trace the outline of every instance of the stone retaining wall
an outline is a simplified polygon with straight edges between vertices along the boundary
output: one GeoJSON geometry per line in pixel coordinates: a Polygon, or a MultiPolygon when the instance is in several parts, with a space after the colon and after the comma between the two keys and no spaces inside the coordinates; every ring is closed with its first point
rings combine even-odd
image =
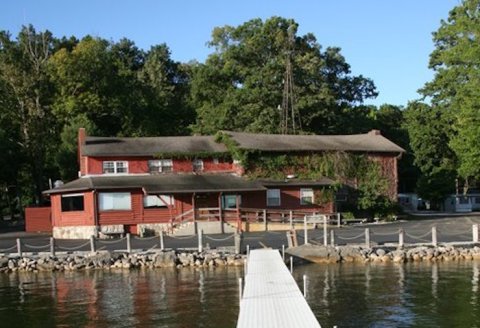
{"type": "Polygon", "coordinates": [[[98,233],[98,228],[95,226],[69,226],[61,227],[55,226],[57,227],[53,227],[53,237],[59,239],[89,239],[92,235],[97,237],[98,233]]]}

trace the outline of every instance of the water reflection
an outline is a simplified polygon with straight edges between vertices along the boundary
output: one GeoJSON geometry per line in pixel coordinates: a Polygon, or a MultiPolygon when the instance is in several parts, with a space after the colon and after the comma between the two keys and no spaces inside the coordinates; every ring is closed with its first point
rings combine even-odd
{"type": "Polygon", "coordinates": [[[162,270],[128,271],[118,270],[104,271],[0,275],[0,321],[2,327],[133,327],[137,326],[148,327],[235,327],[238,311],[237,278],[243,274],[241,269],[233,268],[190,270],[162,270]]]}

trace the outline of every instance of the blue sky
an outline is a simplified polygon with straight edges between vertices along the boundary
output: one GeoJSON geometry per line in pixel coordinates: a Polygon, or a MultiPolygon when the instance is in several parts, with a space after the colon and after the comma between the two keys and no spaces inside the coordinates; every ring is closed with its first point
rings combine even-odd
{"type": "Polygon", "coordinates": [[[291,0],[241,0],[237,1],[219,0],[188,1],[142,0],[82,0],[78,1],[56,0],[13,0],[2,3],[0,14],[0,29],[9,31],[16,35],[21,25],[32,23],[38,30],[49,29],[56,37],[73,35],[80,38],[88,34],[116,41],[123,37],[133,40],[139,48],[148,49],[151,45],[165,43],[170,47],[173,59],[184,62],[194,59],[203,62],[212,50],[206,46],[214,27],[226,25],[236,26],[250,19],[259,17],[263,19],[273,16],[281,16],[295,19],[299,24],[299,34],[312,32],[323,47],[332,46],[340,47],[354,74],[361,74],[374,80],[380,95],[367,103],[378,105],[386,103],[405,106],[408,101],[419,98],[416,91],[432,78],[433,72],[428,69],[428,58],[433,49],[432,32],[438,29],[441,19],[446,19],[449,12],[460,0],[291,0]]]}

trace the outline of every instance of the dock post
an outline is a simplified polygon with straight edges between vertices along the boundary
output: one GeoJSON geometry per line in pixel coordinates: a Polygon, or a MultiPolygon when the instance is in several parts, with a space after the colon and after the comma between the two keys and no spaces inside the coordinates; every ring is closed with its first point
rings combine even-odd
{"type": "Polygon", "coordinates": [[[479,239],[479,235],[478,224],[473,224],[472,227],[472,233],[473,239],[473,243],[478,243],[479,239]]]}
{"type": "Polygon", "coordinates": [[[334,230],[330,230],[330,243],[332,247],[335,246],[335,235],[334,230]]]}
{"type": "Polygon", "coordinates": [[[285,263],[285,245],[282,244],[282,258],[285,263]]]}
{"type": "Polygon", "coordinates": [[[241,252],[241,243],[242,235],[239,233],[235,233],[234,237],[235,251],[236,254],[240,254],[241,252]]]}
{"type": "Polygon", "coordinates": [[[324,240],[324,246],[327,246],[328,244],[328,239],[327,222],[327,217],[325,214],[323,217],[324,221],[323,219],[323,228],[324,232],[323,230],[324,240]]]}
{"type": "Polygon", "coordinates": [[[303,278],[303,295],[305,299],[307,295],[307,277],[304,273],[303,278]]]}
{"type": "Polygon", "coordinates": [[[369,228],[365,228],[365,246],[366,248],[370,248],[370,232],[369,228]]]}
{"type": "Polygon", "coordinates": [[[239,307],[242,299],[243,287],[243,279],[241,278],[239,278],[239,307]]]}
{"type": "Polygon", "coordinates": [[[308,230],[307,221],[307,217],[305,214],[304,219],[304,244],[308,244],[308,230]]]}
{"type": "Polygon", "coordinates": [[[438,245],[437,236],[437,231],[436,226],[432,226],[432,233],[431,231],[432,237],[432,246],[435,247],[438,245]]]}
{"type": "Polygon", "coordinates": [[[267,212],[265,208],[263,211],[263,219],[264,227],[264,231],[267,231],[268,227],[267,229],[267,212]]]}
{"type": "Polygon", "coordinates": [[[20,238],[18,238],[16,239],[17,247],[17,251],[20,257],[22,256],[22,253],[21,242],[20,238]]]}
{"type": "Polygon", "coordinates": [[[290,273],[293,273],[293,256],[290,256],[290,273]]]}
{"type": "Polygon", "coordinates": [[[127,246],[127,253],[131,253],[131,234],[129,233],[126,234],[127,246]]]}
{"type": "Polygon", "coordinates": [[[339,211],[337,214],[337,227],[341,227],[341,214],[339,211]]]}
{"type": "Polygon", "coordinates": [[[163,233],[164,234],[163,230],[160,230],[159,239],[160,237],[160,248],[163,252],[164,248],[164,237],[163,233]]]}
{"type": "Polygon", "coordinates": [[[400,228],[402,229],[399,229],[399,244],[398,246],[401,250],[404,246],[404,233],[405,235],[404,229],[400,228]]]}
{"type": "Polygon", "coordinates": [[[53,237],[50,237],[50,252],[52,257],[56,256],[55,255],[55,241],[53,237]]]}
{"type": "Polygon", "coordinates": [[[90,243],[91,253],[95,253],[95,238],[92,234],[90,237],[90,243]]]}
{"type": "Polygon", "coordinates": [[[198,232],[198,251],[200,254],[203,250],[203,231],[201,228],[198,232]]]}
{"type": "Polygon", "coordinates": [[[289,228],[292,229],[293,229],[293,211],[290,210],[289,213],[289,228]]]}
{"type": "Polygon", "coordinates": [[[250,254],[250,249],[249,244],[247,244],[246,249],[247,258],[250,254]]]}

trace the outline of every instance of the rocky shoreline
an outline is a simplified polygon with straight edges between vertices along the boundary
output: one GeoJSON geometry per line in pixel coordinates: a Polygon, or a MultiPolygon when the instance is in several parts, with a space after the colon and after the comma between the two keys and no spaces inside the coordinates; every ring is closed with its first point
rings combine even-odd
{"type": "Polygon", "coordinates": [[[430,262],[445,261],[471,260],[480,259],[480,247],[471,245],[470,247],[455,247],[452,245],[444,245],[435,247],[427,246],[420,246],[402,249],[393,249],[389,247],[379,247],[371,248],[347,246],[320,246],[307,244],[300,246],[286,249],[288,254],[316,263],[336,263],[347,262],[368,263],[372,262],[395,263],[402,263],[420,261],[430,262]]]}
{"type": "Polygon", "coordinates": [[[218,252],[212,251],[200,252],[166,251],[157,251],[145,253],[113,253],[106,251],[92,253],[85,253],[65,254],[53,256],[49,255],[9,256],[0,257],[0,272],[6,273],[13,272],[67,271],[76,271],[102,269],[106,270],[113,269],[144,269],[167,268],[204,267],[243,266],[245,261],[245,255],[218,252]]]}

